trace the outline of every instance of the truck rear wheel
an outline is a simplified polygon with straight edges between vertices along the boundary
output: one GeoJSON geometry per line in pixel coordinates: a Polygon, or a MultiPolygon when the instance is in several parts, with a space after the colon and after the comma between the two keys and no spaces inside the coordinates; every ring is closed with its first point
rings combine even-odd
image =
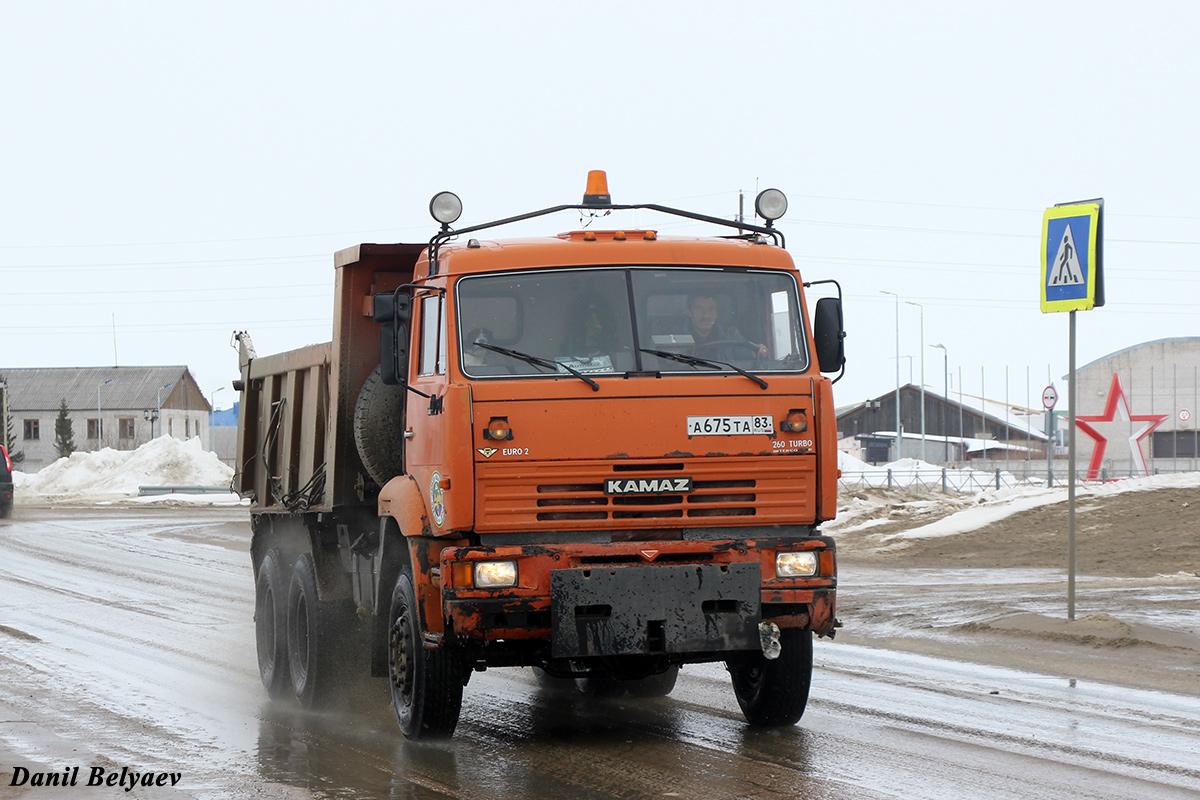
{"type": "Polygon", "coordinates": [[[601,672],[584,677],[575,678],[575,683],[579,692],[585,695],[598,698],[612,698],[624,693],[624,685],[610,674],[601,672]]]}
{"type": "Polygon", "coordinates": [[[286,627],[287,591],[283,583],[281,557],[277,550],[272,549],[266,553],[259,567],[256,585],[255,624],[257,654],[261,680],[271,698],[280,698],[289,684],[290,669],[288,660],[286,627]]]}
{"type": "Polygon", "coordinates": [[[575,679],[567,677],[559,677],[547,672],[543,669],[535,666],[532,669],[534,677],[540,688],[554,692],[576,691],[576,686],[575,679]]]}
{"type": "Polygon", "coordinates": [[[753,726],[785,726],[795,724],[803,715],[807,702],[811,681],[813,649],[811,631],[791,628],[781,631],[782,651],[778,659],[768,660],[761,654],[756,654],[751,661],[730,665],[729,669],[736,697],[747,721],[753,726]]]}
{"type": "Polygon", "coordinates": [[[668,666],[664,672],[647,676],[643,678],[621,681],[625,688],[631,696],[644,698],[659,697],[664,697],[670,694],[676,683],[679,672],[679,665],[668,666]]]}
{"type": "Polygon", "coordinates": [[[353,420],[353,433],[361,461],[371,478],[381,487],[394,477],[404,472],[404,421],[406,394],[405,387],[383,384],[381,368],[377,366],[366,379],[356,402],[353,420]]]}
{"type": "Polygon", "coordinates": [[[389,618],[388,655],[388,670],[394,711],[401,731],[410,740],[450,736],[456,727],[462,704],[463,684],[452,654],[446,648],[430,649],[425,647],[413,579],[406,569],[399,575],[392,596],[389,618]]]}
{"type": "Polygon", "coordinates": [[[338,647],[335,638],[333,617],[336,611],[333,603],[322,603],[318,598],[314,565],[310,554],[302,554],[297,559],[289,587],[287,611],[287,656],[290,668],[291,687],[302,706],[318,707],[328,699],[334,684],[334,661],[338,647]]]}

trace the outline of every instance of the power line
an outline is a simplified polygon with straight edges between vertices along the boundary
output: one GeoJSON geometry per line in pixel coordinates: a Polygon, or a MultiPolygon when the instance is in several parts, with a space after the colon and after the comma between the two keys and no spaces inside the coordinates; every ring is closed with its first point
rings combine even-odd
{"type": "Polygon", "coordinates": [[[158,269],[164,266],[179,266],[210,265],[272,266],[285,263],[299,263],[319,259],[323,260],[331,258],[331,253],[305,255],[251,257],[227,259],[210,259],[171,261],[87,263],[42,265],[30,264],[0,266],[0,270],[9,271],[82,270],[100,268],[118,270],[135,270],[158,269]]]}
{"type": "Polygon", "coordinates": [[[265,290],[270,291],[310,288],[329,288],[331,284],[327,283],[317,284],[289,284],[285,286],[273,285],[248,287],[239,285],[234,285],[222,287],[198,289],[192,288],[154,289],[99,290],[28,292],[17,292],[10,296],[49,296],[82,295],[93,296],[98,295],[129,294],[187,293],[192,295],[205,292],[241,292],[265,290]]]}
{"type": "MultiPolygon", "coordinates": [[[[333,322],[331,316],[322,318],[295,319],[271,321],[248,321],[244,319],[233,322],[218,322],[206,321],[202,323],[189,322],[159,323],[117,324],[117,331],[137,330],[143,332],[191,330],[196,331],[246,329],[308,328],[318,324],[329,325],[333,322]]],[[[93,331],[112,331],[111,322],[92,325],[86,325],[0,326],[0,332],[27,332],[34,331],[48,333],[83,333],[93,331]]]]}
{"type": "Polygon", "coordinates": [[[412,230],[430,230],[430,225],[335,232],[252,237],[169,241],[110,243],[15,245],[0,245],[0,249],[42,249],[103,248],[210,244],[231,243],[329,237],[334,236],[362,236],[370,234],[388,233],[412,230]]]}

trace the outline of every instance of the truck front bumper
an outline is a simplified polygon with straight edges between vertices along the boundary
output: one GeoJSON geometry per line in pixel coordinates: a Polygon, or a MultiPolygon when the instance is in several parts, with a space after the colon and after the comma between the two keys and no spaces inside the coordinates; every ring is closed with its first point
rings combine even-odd
{"type": "Polygon", "coordinates": [[[825,636],[833,633],[836,574],[832,540],[823,537],[799,540],[757,540],[714,543],[671,542],[618,545],[553,545],[449,548],[441,553],[443,607],[447,635],[484,642],[538,639],[547,641],[555,658],[652,654],[680,655],[758,649],[760,620],[769,620],[782,627],[808,628],[825,636]],[[502,589],[476,589],[471,582],[472,566],[479,561],[510,560],[518,562],[518,584],[502,589]],[[820,550],[820,573],[810,578],[780,578],[774,574],[775,554],[782,550],[820,550]]]}

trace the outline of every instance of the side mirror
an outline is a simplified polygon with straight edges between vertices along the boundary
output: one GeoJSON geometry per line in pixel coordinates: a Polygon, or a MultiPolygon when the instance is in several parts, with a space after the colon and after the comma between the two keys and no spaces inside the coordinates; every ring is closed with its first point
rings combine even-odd
{"type": "Polygon", "coordinates": [[[406,325],[411,319],[412,298],[410,294],[395,292],[387,292],[373,295],[373,321],[384,323],[393,321],[406,325]]]}
{"type": "Polygon", "coordinates": [[[396,293],[373,294],[373,317],[375,321],[382,323],[380,327],[380,360],[382,381],[386,385],[402,385],[406,383],[408,360],[408,323],[411,318],[411,295],[396,293]]]}
{"type": "Polygon", "coordinates": [[[826,297],[818,300],[815,307],[814,324],[814,337],[820,371],[824,373],[836,372],[842,369],[845,363],[844,346],[845,332],[843,328],[842,306],[840,298],[826,297]]]}

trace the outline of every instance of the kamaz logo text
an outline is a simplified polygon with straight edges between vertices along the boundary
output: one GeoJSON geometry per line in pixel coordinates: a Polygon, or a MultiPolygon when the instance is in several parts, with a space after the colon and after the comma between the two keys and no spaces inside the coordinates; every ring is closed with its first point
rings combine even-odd
{"type": "Polygon", "coordinates": [[[606,479],[605,484],[605,495],[611,495],[687,493],[693,491],[693,478],[651,478],[649,479],[606,479]]]}

